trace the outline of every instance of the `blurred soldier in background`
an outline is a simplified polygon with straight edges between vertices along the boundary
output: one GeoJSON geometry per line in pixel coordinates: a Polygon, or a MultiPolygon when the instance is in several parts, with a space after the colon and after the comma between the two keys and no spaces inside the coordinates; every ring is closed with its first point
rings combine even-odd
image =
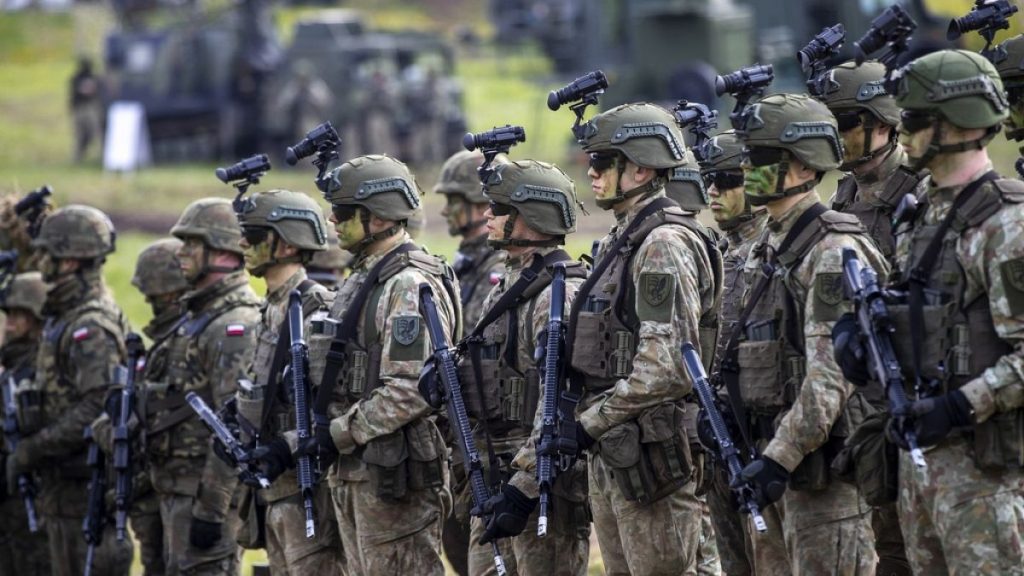
{"type": "Polygon", "coordinates": [[[330,289],[335,289],[340,282],[344,278],[353,258],[351,254],[341,249],[339,245],[336,230],[329,225],[326,231],[327,237],[327,249],[320,251],[314,252],[312,258],[304,265],[308,278],[330,289]]]}
{"type": "Polygon", "coordinates": [[[331,115],[334,98],[325,81],[317,75],[313,64],[305,59],[299,59],[293,64],[291,77],[278,93],[273,104],[276,116],[285,120],[284,125],[287,131],[284,136],[286,142],[295,142],[300,140],[310,131],[331,115]]]}
{"type": "Polygon", "coordinates": [[[71,79],[70,84],[70,109],[73,120],[74,136],[74,159],[76,163],[82,161],[91,143],[95,140],[102,141],[100,121],[101,113],[99,109],[101,85],[101,81],[93,72],[91,59],[83,56],[79,58],[77,69],[71,79]]]}

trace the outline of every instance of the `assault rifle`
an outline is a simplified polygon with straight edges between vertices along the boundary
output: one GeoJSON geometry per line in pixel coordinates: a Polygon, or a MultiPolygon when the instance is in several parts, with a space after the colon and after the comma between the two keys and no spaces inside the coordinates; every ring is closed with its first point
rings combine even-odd
{"type": "Polygon", "coordinates": [[[926,462],[918,443],[909,411],[910,403],[906,396],[902,372],[892,344],[891,335],[895,329],[885,301],[886,293],[879,286],[876,272],[869,266],[864,266],[859,260],[854,250],[847,248],[843,250],[844,287],[847,297],[854,303],[858,325],[864,341],[872,374],[883,386],[888,398],[893,427],[902,437],[909,448],[911,458],[918,467],[925,468],[926,462]]]}
{"type": "Polygon", "coordinates": [[[263,488],[269,488],[271,483],[262,473],[251,458],[249,452],[244,448],[239,440],[233,436],[228,426],[214,413],[203,399],[194,392],[188,392],[185,399],[193,410],[213,434],[216,441],[220,442],[232,459],[239,473],[239,477],[246,485],[257,485],[263,488]]]}
{"type": "MultiPolygon", "coordinates": [[[[294,401],[295,417],[299,446],[304,446],[312,436],[308,398],[309,394],[309,386],[307,369],[308,363],[308,348],[304,339],[301,294],[297,289],[290,293],[288,316],[290,335],[291,363],[289,367],[292,383],[294,387],[294,401]]],[[[298,456],[296,463],[297,480],[303,497],[303,504],[305,511],[305,534],[308,539],[315,536],[314,492],[315,484],[310,455],[298,456]]]]}
{"type": "Polygon", "coordinates": [[[579,450],[575,438],[574,409],[580,398],[566,390],[559,395],[564,379],[562,356],[566,327],[564,319],[565,295],[565,264],[560,262],[554,265],[549,316],[544,349],[538,348],[538,353],[543,353],[544,369],[543,375],[544,391],[542,428],[537,443],[537,462],[536,471],[540,494],[540,501],[537,534],[541,537],[546,536],[550,491],[557,474],[570,469],[579,450]]]}
{"type": "MultiPolygon", "coordinates": [[[[8,454],[13,455],[20,440],[20,429],[17,418],[17,405],[15,397],[15,390],[16,384],[13,377],[9,375],[2,387],[5,413],[4,426],[4,433],[8,454]]],[[[22,473],[17,478],[18,492],[24,503],[30,532],[35,533],[39,530],[37,513],[35,507],[35,497],[37,490],[30,475],[22,473]]]]}
{"type": "Polygon", "coordinates": [[[136,378],[138,363],[145,353],[144,343],[137,333],[132,332],[127,335],[125,341],[127,353],[127,371],[120,397],[119,412],[112,428],[113,444],[113,453],[112,457],[115,474],[115,526],[117,541],[123,541],[126,536],[127,515],[131,496],[132,481],[131,456],[131,443],[129,425],[131,414],[135,407],[136,391],[136,378]]]}
{"type": "Polygon", "coordinates": [[[85,426],[84,437],[87,443],[87,464],[91,470],[91,478],[88,486],[87,499],[87,513],[83,521],[82,528],[84,539],[87,545],[87,551],[84,569],[84,576],[91,576],[96,548],[101,544],[107,516],[106,503],[107,480],[105,459],[93,437],[91,426],[85,426]]]}
{"type": "MultiPolygon", "coordinates": [[[[484,478],[482,462],[476,447],[451,348],[442,328],[432,290],[429,284],[424,283],[419,286],[420,311],[424,318],[433,349],[432,355],[425,364],[421,378],[421,392],[427,389],[425,396],[434,405],[433,399],[446,401],[449,421],[454,428],[465,471],[469,480],[474,507],[471,513],[482,517],[485,504],[491,496],[484,478]],[[438,386],[438,378],[443,387],[438,386]]],[[[507,572],[497,541],[491,541],[496,571],[499,576],[504,576],[507,572]]]]}
{"type": "MultiPolygon", "coordinates": [[[[690,378],[701,405],[708,417],[717,447],[718,458],[725,464],[730,477],[730,486],[739,475],[743,467],[739,454],[716,402],[715,396],[698,353],[690,342],[684,342],[681,347],[685,370],[690,378]]],[[[747,484],[735,489],[744,510],[750,514],[757,531],[763,533],[767,531],[766,524],[755,501],[752,488],[747,484]]]]}

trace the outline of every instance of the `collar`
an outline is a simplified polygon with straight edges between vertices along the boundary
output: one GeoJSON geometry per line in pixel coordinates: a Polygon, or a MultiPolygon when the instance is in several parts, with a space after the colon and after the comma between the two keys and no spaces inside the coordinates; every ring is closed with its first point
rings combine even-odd
{"type": "Polygon", "coordinates": [[[170,306],[170,308],[158,316],[154,317],[143,329],[144,334],[149,338],[154,341],[162,339],[170,333],[171,329],[175,327],[184,313],[184,307],[180,305],[170,306]]]}
{"type": "Polygon", "coordinates": [[[465,238],[459,243],[458,251],[467,255],[471,255],[477,253],[489,252],[491,249],[487,243],[488,235],[486,232],[471,238],[465,238]]]}
{"type": "Polygon", "coordinates": [[[7,341],[0,350],[0,362],[6,370],[13,371],[26,362],[35,362],[38,339],[34,338],[21,338],[19,339],[7,341]]]}
{"type": "Polygon", "coordinates": [[[519,276],[521,272],[532,264],[534,255],[538,255],[542,258],[554,251],[565,249],[562,245],[552,247],[537,247],[518,257],[506,257],[506,272],[505,277],[514,282],[519,276]]]}
{"type": "Polygon", "coordinates": [[[290,277],[280,286],[276,289],[267,293],[266,298],[266,303],[270,305],[275,305],[288,300],[292,291],[297,289],[302,282],[307,279],[307,273],[303,268],[299,268],[297,272],[290,277]]]}
{"type": "Polygon", "coordinates": [[[728,241],[731,246],[739,246],[754,240],[758,237],[763,229],[768,216],[766,210],[752,211],[752,217],[748,220],[742,221],[734,228],[729,231],[727,236],[728,241]]]}
{"type": "Polygon", "coordinates": [[[364,252],[357,255],[352,267],[353,273],[363,273],[367,272],[378,262],[385,256],[404,244],[411,241],[411,237],[404,229],[401,232],[391,237],[384,240],[380,248],[372,253],[364,252]]]}
{"type": "Polygon", "coordinates": [[[629,225],[644,208],[656,199],[666,197],[665,189],[663,187],[643,197],[624,212],[620,214],[616,214],[617,224],[613,229],[613,233],[618,230],[625,230],[629,225]]]}
{"type": "Polygon", "coordinates": [[[929,205],[940,211],[946,206],[952,204],[955,199],[963,189],[986,173],[993,169],[991,162],[988,162],[974,174],[965,183],[957,185],[944,187],[936,187],[933,180],[929,180],[929,185],[926,192],[929,205]]]}
{"type": "Polygon", "coordinates": [[[769,217],[766,225],[772,234],[787,234],[789,231],[804,212],[819,201],[817,194],[809,194],[792,207],[777,221],[769,217]]]}
{"type": "Polygon", "coordinates": [[[77,306],[86,301],[99,298],[105,291],[105,286],[99,268],[88,270],[63,276],[48,290],[43,311],[44,316],[53,316],[77,306]]]}
{"type": "Polygon", "coordinates": [[[243,269],[225,276],[218,281],[202,289],[186,293],[182,298],[182,302],[187,310],[191,312],[199,311],[205,308],[213,301],[241,286],[248,284],[248,276],[243,269]]]}

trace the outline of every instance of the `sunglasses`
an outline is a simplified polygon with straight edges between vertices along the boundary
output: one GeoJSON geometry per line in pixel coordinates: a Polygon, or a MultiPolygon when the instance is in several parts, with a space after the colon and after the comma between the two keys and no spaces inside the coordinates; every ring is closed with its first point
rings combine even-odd
{"type": "Polygon", "coordinates": [[[358,212],[358,206],[337,204],[332,204],[331,207],[335,220],[339,223],[345,222],[355,217],[358,212]]]}
{"type": "Polygon", "coordinates": [[[491,212],[495,217],[509,215],[512,211],[512,207],[508,205],[498,203],[491,201],[489,204],[489,208],[491,212]]]}
{"type": "Polygon", "coordinates": [[[936,117],[934,114],[927,112],[921,112],[913,110],[903,110],[901,113],[901,130],[909,134],[917,133],[932,126],[936,117]]]}
{"type": "Polygon", "coordinates": [[[598,152],[589,154],[589,167],[593,169],[596,172],[601,173],[616,166],[619,156],[618,152],[598,152]]]}
{"type": "Polygon", "coordinates": [[[1013,105],[1020,103],[1024,98],[1024,84],[1019,86],[1010,86],[1006,87],[1007,98],[1010,104],[1013,105]]]}
{"type": "Polygon", "coordinates": [[[246,242],[251,246],[257,246],[267,241],[270,229],[256,226],[242,226],[242,235],[246,242]]]}
{"type": "Polygon", "coordinates": [[[839,132],[845,132],[853,129],[863,124],[862,116],[860,111],[852,111],[848,112],[836,113],[835,117],[837,121],[839,132]]]}
{"type": "Polygon", "coordinates": [[[744,177],[742,172],[732,171],[716,171],[703,174],[705,186],[709,188],[714,185],[717,190],[726,190],[743,186],[744,182],[744,177]]]}
{"type": "Polygon", "coordinates": [[[783,160],[784,150],[775,148],[761,147],[749,147],[744,149],[744,157],[753,167],[761,167],[780,163],[783,160]]]}

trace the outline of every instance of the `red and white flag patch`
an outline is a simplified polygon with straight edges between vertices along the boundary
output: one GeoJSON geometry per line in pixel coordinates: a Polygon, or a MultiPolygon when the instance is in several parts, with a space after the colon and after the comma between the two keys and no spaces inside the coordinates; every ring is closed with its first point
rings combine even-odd
{"type": "Polygon", "coordinates": [[[88,327],[83,327],[76,330],[72,333],[73,340],[77,342],[83,341],[89,338],[91,334],[88,327]]]}
{"type": "Polygon", "coordinates": [[[495,272],[491,272],[489,276],[489,283],[492,285],[498,285],[502,277],[500,273],[495,272]]]}
{"type": "Polygon", "coordinates": [[[244,336],[246,329],[244,324],[231,324],[226,327],[225,332],[227,336],[237,337],[238,336],[244,336]]]}

